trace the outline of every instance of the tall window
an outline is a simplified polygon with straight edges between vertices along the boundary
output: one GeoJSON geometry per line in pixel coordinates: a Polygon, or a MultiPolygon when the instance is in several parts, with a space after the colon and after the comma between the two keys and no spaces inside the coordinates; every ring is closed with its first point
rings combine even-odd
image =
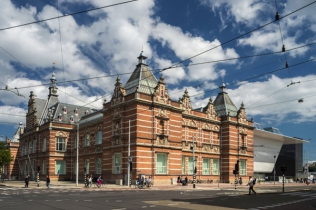
{"type": "Polygon", "coordinates": [[[32,152],[32,142],[30,140],[29,144],[29,147],[28,154],[31,154],[32,152]]]}
{"type": "Polygon", "coordinates": [[[156,160],[156,173],[159,174],[167,174],[167,154],[163,153],[157,153],[156,160]]]}
{"type": "Polygon", "coordinates": [[[57,160],[59,161],[55,161],[55,166],[56,164],[55,170],[55,174],[60,174],[58,175],[66,174],[66,172],[65,161],[63,160],[57,160]]]}
{"type": "Polygon", "coordinates": [[[42,174],[46,174],[46,160],[43,160],[42,165],[42,174]]]}
{"type": "Polygon", "coordinates": [[[89,174],[89,159],[85,159],[84,162],[84,167],[86,168],[86,172],[84,173],[89,174]]]}
{"type": "Polygon", "coordinates": [[[189,157],[188,160],[188,174],[193,174],[193,157],[189,157]]]}
{"type": "Polygon", "coordinates": [[[42,151],[45,152],[46,150],[46,138],[43,138],[42,151]]]}
{"type": "Polygon", "coordinates": [[[33,151],[31,152],[36,153],[36,140],[33,140],[33,145],[32,149],[33,151]]]}
{"type": "Polygon", "coordinates": [[[102,144],[102,131],[98,131],[97,134],[97,144],[102,144]]]}
{"type": "Polygon", "coordinates": [[[96,174],[101,174],[102,169],[102,165],[101,158],[97,158],[96,161],[96,172],[95,170],[96,174]]]}
{"type": "Polygon", "coordinates": [[[210,173],[210,159],[208,159],[204,158],[203,161],[203,175],[209,175],[210,173]]]}
{"type": "Polygon", "coordinates": [[[219,159],[213,159],[212,172],[213,175],[219,175],[219,159]]]}
{"type": "Polygon", "coordinates": [[[246,175],[246,160],[240,160],[239,163],[240,170],[238,171],[240,171],[240,175],[246,175]]]}
{"type": "Polygon", "coordinates": [[[66,138],[62,137],[57,137],[56,140],[56,151],[65,151],[65,148],[66,138]]]}
{"type": "Polygon", "coordinates": [[[114,153],[113,160],[113,173],[116,174],[120,174],[121,172],[121,155],[120,153],[116,153],[115,155],[114,153]]]}
{"type": "Polygon", "coordinates": [[[90,144],[90,135],[89,134],[85,134],[85,146],[89,146],[90,144]]]}
{"type": "Polygon", "coordinates": [[[182,159],[182,174],[185,174],[185,156],[183,156],[182,159]]]}

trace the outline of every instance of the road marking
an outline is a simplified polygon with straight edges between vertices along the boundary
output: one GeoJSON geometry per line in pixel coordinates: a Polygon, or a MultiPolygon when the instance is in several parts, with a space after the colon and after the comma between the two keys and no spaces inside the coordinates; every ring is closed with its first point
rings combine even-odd
{"type": "Polygon", "coordinates": [[[156,205],[152,205],[149,207],[156,207],[156,205]]]}
{"type": "Polygon", "coordinates": [[[83,200],[87,202],[93,201],[91,200],[83,200]]]}
{"type": "Polygon", "coordinates": [[[116,202],[122,202],[122,200],[116,200],[116,202]]]}
{"type": "Polygon", "coordinates": [[[147,208],[147,206],[142,206],[142,208],[147,208]]]}

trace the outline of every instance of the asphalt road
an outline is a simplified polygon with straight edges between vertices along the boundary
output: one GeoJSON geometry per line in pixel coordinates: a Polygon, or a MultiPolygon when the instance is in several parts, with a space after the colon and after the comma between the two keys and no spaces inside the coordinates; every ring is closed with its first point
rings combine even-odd
{"type": "Polygon", "coordinates": [[[220,190],[216,189],[208,190],[200,190],[192,189],[183,191],[181,190],[162,190],[148,189],[140,190],[136,189],[132,190],[111,190],[104,188],[84,189],[86,188],[76,189],[52,189],[20,188],[0,187],[0,209],[44,210],[61,209],[79,210],[86,209],[108,209],[112,210],[135,209],[196,209],[200,210],[209,209],[221,210],[234,209],[246,209],[250,210],[261,209],[312,210],[316,210],[316,192],[312,187],[305,189],[287,188],[285,194],[274,189],[258,190],[258,194],[249,196],[246,189],[232,189],[220,190]]]}

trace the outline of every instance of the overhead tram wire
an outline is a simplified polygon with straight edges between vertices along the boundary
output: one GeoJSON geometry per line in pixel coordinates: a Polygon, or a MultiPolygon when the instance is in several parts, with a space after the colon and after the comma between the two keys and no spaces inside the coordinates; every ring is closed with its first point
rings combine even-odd
{"type": "MultiPolygon", "coordinates": [[[[282,53],[282,51],[277,51],[275,52],[265,53],[252,55],[226,59],[211,61],[196,63],[194,63],[186,65],[180,65],[176,67],[171,67],[174,68],[187,67],[191,66],[208,64],[209,63],[213,63],[229,61],[234,60],[249,58],[264,56],[282,53]]],[[[110,77],[126,75],[132,74],[134,72],[125,72],[127,73],[116,74],[100,76],[87,78],[78,79],[72,80],[68,80],[61,82],[56,82],[56,84],[63,84],[73,82],[85,81],[88,80],[105,78],[110,77]]],[[[316,42],[315,42],[304,45],[303,45],[287,50],[288,51],[296,50],[301,48],[310,46],[315,45],[316,45],[316,42]]],[[[34,88],[32,87],[47,86],[51,84],[49,83],[43,83],[45,84],[35,85],[29,86],[19,87],[19,89],[34,88]]],[[[164,68],[160,68],[162,69],[157,69],[151,70],[155,73],[154,74],[160,73],[168,69],[164,68]]],[[[146,79],[147,77],[143,78],[146,79]]]]}
{"type": "MultiPolygon", "coordinates": [[[[64,71],[65,73],[64,65],[63,52],[62,43],[61,28],[60,24],[59,11],[59,0],[57,0],[57,7],[58,17],[59,33],[60,42],[61,54],[62,65],[63,75],[64,83],[65,81],[65,75],[64,71]]],[[[67,86],[65,86],[65,91],[66,89],[65,95],[65,99],[67,104],[67,99],[66,94],[67,90],[67,86]]]]}
{"type": "MultiPolygon", "coordinates": [[[[286,48],[284,42],[283,33],[282,35],[281,25],[279,19],[279,15],[277,5],[277,1],[275,0],[276,15],[275,17],[279,27],[279,30],[282,43],[282,52],[284,52],[285,64],[285,65],[288,69],[289,78],[291,78],[290,69],[289,71],[289,66],[286,54],[286,48]]],[[[291,84],[293,83],[291,79],[291,84]]]]}
{"type": "Polygon", "coordinates": [[[2,31],[10,29],[16,28],[33,24],[35,24],[48,21],[51,20],[57,19],[59,18],[63,18],[69,16],[73,16],[79,14],[85,13],[93,11],[107,8],[115,6],[117,6],[129,3],[139,1],[137,0],[129,0],[131,1],[127,1],[118,3],[105,6],[95,8],[87,10],[85,10],[68,14],[62,15],[64,16],[54,17],[50,18],[36,21],[27,23],[14,26],[4,28],[0,29],[0,31],[2,31]]]}
{"type": "MultiPolygon", "coordinates": [[[[226,87],[240,84],[241,83],[251,80],[256,78],[261,77],[265,75],[271,74],[285,69],[287,68],[285,67],[278,69],[268,72],[258,75],[251,77],[250,78],[239,81],[232,84],[226,85],[226,87]]],[[[305,61],[300,62],[292,65],[292,67],[298,66],[309,62],[314,61],[316,60],[316,57],[305,61]]],[[[199,93],[191,96],[192,97],[201,95],[209,92],[214,90],[213,88],[212,90],[201,92],[203,93],[199,93]]]]}
{"type": "MultiPolygon", "coordinates": [[[[240,38],[251,33],[267,26],[277,21],[275,20],[274,20],[258,27],[258,28],[251,30],[245,33],[234,38],[224,42],[216,46],[202,52],[190,57],[175,64],[165,69],[166,70],[179,65],[180,64],[192,59],[212,50],[224,45],[240,38]]],[[[300,8],[281,17],[280,16],[278,20],[280,20],[297,12],[315,3],[316,3],[316,1],[314,1],[300,8]]]]}

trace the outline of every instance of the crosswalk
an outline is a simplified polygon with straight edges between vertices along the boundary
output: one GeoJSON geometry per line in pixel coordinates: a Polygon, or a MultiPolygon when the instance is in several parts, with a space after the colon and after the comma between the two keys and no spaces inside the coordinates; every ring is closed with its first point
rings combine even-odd
{"type": "Polygon", "coordinates": [[[301,192],[303,191],[299,191],[295,192],[283,193],[280,195],[286,196],[301,197],[307,197],[316,198],[316,192],[312,191],[308,191],[304,192],[305,191],[301,192]]]}

